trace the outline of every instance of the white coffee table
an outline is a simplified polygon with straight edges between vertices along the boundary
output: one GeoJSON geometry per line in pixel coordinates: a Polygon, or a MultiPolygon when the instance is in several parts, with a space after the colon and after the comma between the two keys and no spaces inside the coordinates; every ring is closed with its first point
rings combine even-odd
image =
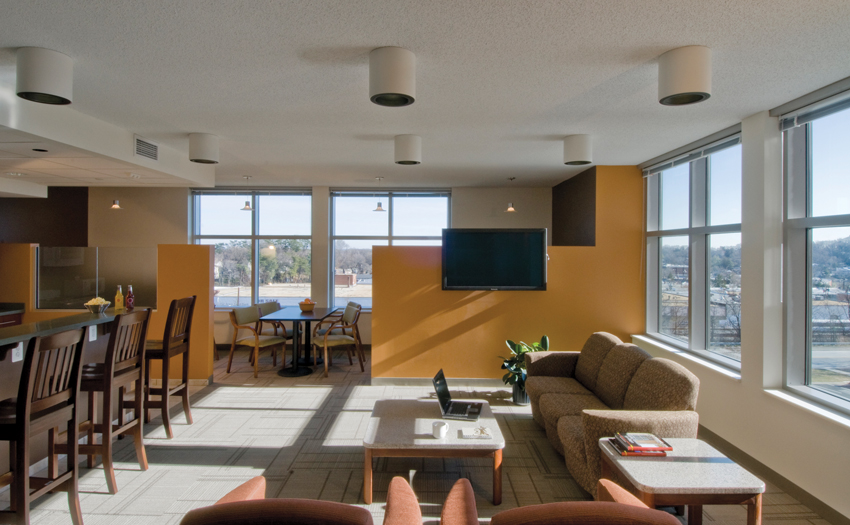
{"type": "Polygon", "coordinates": [[[498,506],[501,502],[501,476],[502,450],[505,446],[505,441],[488,403],[484,400],[482,411],[478,421],[443,420],[437,400],[408,400],[387,399],[376,402],[369,421],[363,443],[365,448],[363,497],[366,504],[372,504],[372,459],[380,457],[493,457],[493,503],[498,506]],[[462,428],[475,428],[480,426],[489,427],[492,439],[466,439],[459,437],[462,428]],[[447,436],[443,438],[433,438],[432,423],[436,421],[446,422],[449,427],[447,436]]]}
{"type": "Polygon", "coordinates": [[[766,484],[706,443],[698,439],[664,438],[674,449],[664,457],[644,457],[620,456],[609,443],[607,437],[599,440],[602,460],[601,467],[603,477],[622,482],[649,507],[688,505],[688,525],[700,525],[702,521],[702,506],[720,504],[746,504],[748,508],[748,525],[760,525],[762,512],[762,497],[766,484]]]}

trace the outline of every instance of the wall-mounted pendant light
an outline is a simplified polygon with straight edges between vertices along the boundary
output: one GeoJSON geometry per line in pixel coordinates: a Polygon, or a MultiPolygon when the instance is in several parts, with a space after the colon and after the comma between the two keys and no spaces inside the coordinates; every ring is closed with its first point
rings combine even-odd
{"type": "Polygon", "coordinates": [[[119,200],[114,200],[112,206],[111,204],[111,209],[115,210],[119,210],[122,209],[119,203],[119,200]]]}
{"type": "Polygon", "coordinates": [[[374,49],[370,52],[370,100],[376,104],[391,107],[398,107],[410,105],[415,101],[415,76],[416,62],[415,55],[409,50],[398,47],[382,47],[374,49]]]}
{"type": "Polygon", "coordinates": [[[73,60],[68,56],[53,50],[33,47],[24,47],[17,50],[17,68],[16,93],[20,97],[34,102],[53,105],[66,105],[71,103],[72,99],[73,73],[73,60]]]}
{"type": "MultiPolygon", "coordinates": [[[[246,200],[245,205],[239,210],[243,211],[253,211],[251,205],[250,200],[246,200]]],[[[250,179],[253,178],[250,176],[243,176],[243,180],[244,178],[246,182],[246,189],[248,188],[250,179]]]]}
{"type": "MultiPolygon", "coordinates": [[[[388,210],[383,209],[381,200],[377,202],[377,207],[372,211],[379,212],[385,212],[388,210]]],[[[378,187],[380,187],[380,184],[383,179],[383,177],[376,177],[376,182],[377,180],[378,187]]]]}
{"type": "Polygon", "coordinates": [[[395,145],[395,163],[402,165],[417,165],[421,163],[422,156],[421,153],[422,148],[421,143],[421,136],[406,134],[404,135],[396,135],[394,139],[395,145]]]}
{"type": "Polygon", "coordinates": [[[592,145],[589,135],[571,135],[564,138],[564,164],[569,165],[586,165],[592,163],[592,145]]]}
{"type": "Polygon", "coordinates": [[[189,155],[190,161],[205,164],[219,164],[219,139],[216,135],[204,133],[191,133],[189,136],[190,141],[189,150],[189,155]]]}
{"type": "Polygon", "coordinates": [[[507,210],[506,208],[505,212],[512,213],[517,212],[510,201],[508,204],[507,210]]]}
{"type": "Polygon", "coordinates": [[[687,105],[707,100],[711,95],[711,82],[712,78],[711,63],[712,54],[709,48],[702,46],[687,46],[667,51],[659,59],[658,96],[660,104],[671,106],[687,105]]]}

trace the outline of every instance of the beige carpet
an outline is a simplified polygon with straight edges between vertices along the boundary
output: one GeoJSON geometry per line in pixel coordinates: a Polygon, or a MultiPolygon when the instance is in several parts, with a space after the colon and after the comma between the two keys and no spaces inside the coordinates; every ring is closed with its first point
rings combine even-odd
{"type": "MultiPolygon", "coordinates": [[[[344,352],[337,352],[328,379],[319,372],[297,379],[278,377],[266,352],[262,355],[260,377],[255,379],[244,351],[235,356],[233,373],[225,374],[226,354],[215,365],[215,384],[196,391],[192,398],[193,426],[186,425],[181,409],[173,410],[174,440],[166,439],[159,417],[144,428],[150,469],[140,472],[131,439],[118,440],[116,450],[118,494],[108,495],[102,469],[83,470],[80,482],[82,513],[86,524],[176,524],[189,509],[211,504],[234,487],[258,474],[268,479],[268,497],[297,497],[338,501],[366,507],[371,511],[377,524],[382,523],[388,480],[397,475],[408,478],[419,496],[425,523],[439,520],[441,504],[453,483],[460,477],[470,478],[476,493],[479,516],[484,523],[499,510],[548,502],[590,499],[571,478],[562,459],[550,447],[543,431],[532,421],[529,408],[511,404],[508,389],[478,390],[451,387],[453,396],[488,399],[508,443],[504,451],[503,504],[492,506],[492,460],[464,459],[376,459],[373,505],[362,504],[363,432],[375,399],[389,398],[433,398],[432,388],[370,386],[369,368],[362,374],[357,363],[350,367],[344,352]]],[[[764,507],[764,522],[782,521],[783,525],[827,525],[816,514],[769,484],[764,507]]],[[[70,523],[65,494],[44,496],[33,508],[32,524],[70,523]]],[[[747,511],[741,506],[705,506],[705,522],[744,525],[747,511]]]]}

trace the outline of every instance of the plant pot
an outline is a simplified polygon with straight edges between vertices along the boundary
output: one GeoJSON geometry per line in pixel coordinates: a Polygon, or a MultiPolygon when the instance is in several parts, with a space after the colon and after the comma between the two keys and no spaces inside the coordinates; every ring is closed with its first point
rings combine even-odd
{"type": "Polygon", "coordinates": [[[529,404],[529,400],[528,395],[523,385],[516,383],[513,386],[513,395],[512,399],[515,404],[521,405],[525,405],[529,404]]]}

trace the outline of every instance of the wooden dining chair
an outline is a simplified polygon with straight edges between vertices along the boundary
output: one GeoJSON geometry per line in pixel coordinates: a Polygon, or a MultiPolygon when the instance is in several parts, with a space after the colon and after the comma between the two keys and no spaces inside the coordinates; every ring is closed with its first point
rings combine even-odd
{"type": "Polygon", "coordinates": [[[233,309],[229,314],[233,330],[233,336],[227,368],[227,373],[230,373],[234,353],[236,346],[249,346],[253,348],[251,355],[254,369],[254,378],[258,377],[258,370],[259,352],[261,348],[270,348],[273,359],[273,365],[276,366],[276,347],[281,346],[282,359],[285,359],[283,352],[286,342],[286,337],[271,335],[260,335],[259,330],[259,308],[255,305],[233,309]],[[248,330],[251,334],[250,336],[239,338],[239,330],[248,330]]]}
{"type": "Polygon", "coordinates": [[[60,427],[64,427],[70,437],[76,435],[79,420],[78,405],[80,386],[80,365],[86,329],[79,329],[31,339],[24,361],[17,397],[0,401],[0,440],[9,441],[10,462],[11,472],[1,477],[4,485],[11,484],[10,507],[18,524],[29,524],[30,502],[40,496],[52,491],[67,491],[71,517],[74,525],[83,525],[78,490],[78,441],[74,440],[67,450],[67,464],[65,472],[49,473],[47,478],[30,476],[32,450],[31,445],[37,434],[48,433],[48,455],[52,454],[60,427]]]}
{"type": "MultiPolygon", "coordinates": [[[[284,337],[287,339],[292,339],[293,335],[292,329],[286,329],[282,322],[259,320],[258,331],[260,335],[268,335],[284,337]]],[[[257,304],[260,318],[275,312],[281,309],[281,305],[276,301],[270,301],[257,304]]]]}
{"type": "Polygon", "coordinates": [[[332,321],[325,329],[324,335],[317,339],[312,340],[313,345],[322,346],[324,358],[324,377],[328,377],[328,368],[332,363],[332,358],[327,349],[339,346],[347,347],[349,363],[353,366],[352,353],[356,352],[360,364],[361,372],[365,371],[364,363],[365,359],[360,338],[359,330],[357,325],[362,308],[358,303],[349,302],[340,318],[332,321]]]}
{"type": "MultiPolygon", "coordinates": [[[[113,441],[116,436],[132,433],[137,457],[141,470],[148,470],[148,464],[144,447],[142,421],[143,422],[145,346],[148,325],[151,313],[149,308],[117,316],[111,324],[108,344],[104,363],[85,364],[82,368],[81,391],[89,392],[88,409],[88,419],[80,424],[78,437],[87,436],[87,444],[79,445],[80,453],[88,456],[88,467],[93,468],[95,456],[101,456],[109,494],[116,494],[117,487],[112,458],[113,441]],[[133,401],[124,401],[125,393],[131,384],[135,388],[133,401]],[[99,423],[95,422],[98,394],[102,394],[99,423]],[[133,419],[125,420],[125,409],[133,409],[133,419]],[[117,424],[113,424],[113,415],[117,406],[117,424]],[[100,434],[100,444],[96,443],[95,434],[100,434]]],[[[49,467],[54,473],[59,454],[67,452],[67,444],[58,444],[54,450],[54,455],[49,457],[49,467]]]]}
{"type": "Polygon", "coordinates": [[[150,422],[150,409],[161,409],[162,419],[168,440],[173,437],[170,420],[169,397],[179,395],[182,399],[183,410],[188,424],[193,424],[189,400],[188,372],[191,329],[196,296],[173,300],[170,305],[162,340],[147,340],[145,355],[145,397],[144,402],[145,422],[150,422]],[[172,388],[169,383],[170,361],[175,356],[182,356],[182,374],[180,383],[172,388]],[[162,360],[162,381],[160,388],[152,388],[150,378],[150,364],[152,360],[162,360]],[[159,396],[159,400],[152,400],[153,395],[159,396]]]}

